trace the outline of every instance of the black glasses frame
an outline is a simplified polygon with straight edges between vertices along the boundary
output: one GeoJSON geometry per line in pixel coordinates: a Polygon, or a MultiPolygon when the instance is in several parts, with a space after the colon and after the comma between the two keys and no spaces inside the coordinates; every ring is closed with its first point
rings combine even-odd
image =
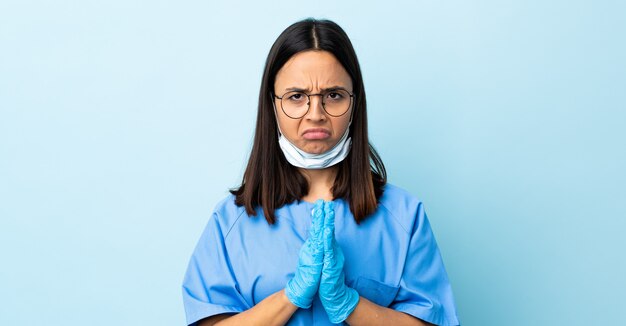
{"type": "Polygon", "coordinates": [[[339,117],[345,114],[349,111],[353,104],[354,94],[343,88],[334,88],[325,91],[324,93],[310,94],[300,91],[290,91],[286,92],[280,97],[279,97],[273,93],[272,94],[273,97],[281,100],[281,109],[286,116],[292,119],[300,119],[308,114],[310,107],[310,96],[321,96],[322,107],[327,114],[333,117],[339,117]],[[346,91],[349,95],[350,99],[350,103],[347,110],[343,113],[339,115],[335,115],[331,114],[326,110],[325,106],[324,95],[325,95],[334,91],[340,91],[338,90],[346,91]],[[294,118],[285,112],[283,105],[283,99],[287,93],[299,93],[303,94],[307,96],[307,109],[302,116],[294,118]]]}

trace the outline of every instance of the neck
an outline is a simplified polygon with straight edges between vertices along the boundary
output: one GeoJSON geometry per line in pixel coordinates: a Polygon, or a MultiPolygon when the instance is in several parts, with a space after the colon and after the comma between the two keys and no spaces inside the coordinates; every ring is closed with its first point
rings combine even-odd
{"type": "Polygon", "coordinates": [[[307,169],[299,168],[299,171],[304,175],[308,182],[309,186],[309,193],[305,196],[302,199],[308,202],[313,202],[319,199],[321,199],[329,201],[334,199],[332,194],[331,189],[334,184],[338,170],[338,166],[335,165],[324,169],[307,169]]]}

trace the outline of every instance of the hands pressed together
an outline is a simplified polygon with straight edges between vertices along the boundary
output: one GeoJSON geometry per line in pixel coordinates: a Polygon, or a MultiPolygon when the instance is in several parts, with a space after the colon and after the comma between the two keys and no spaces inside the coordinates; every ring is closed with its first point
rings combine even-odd
{"type": "Polygon", "coordinates": [[[309,308],[316,295],[319,295],[320,300],[332,323],[339,323],[345,320],[357,306],[359,299],[357,291],[345,285],[345,278],[343,270],[344,264],[344,255],[337,243],[334,234],[335,227],[334,220],[334,203],[324,201],[320,199],[315,204],[312,214],[312,226],[309,237],[305,242],[300,251],[298,265],[294,276],[287,284],[285,291],[287,298],[295,305],[301,308],[309,308]]]}

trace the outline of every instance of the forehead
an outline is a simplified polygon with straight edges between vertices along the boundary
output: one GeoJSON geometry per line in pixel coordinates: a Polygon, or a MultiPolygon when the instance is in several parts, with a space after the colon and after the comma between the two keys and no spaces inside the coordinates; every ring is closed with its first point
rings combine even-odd
{"type": "Polygon", "coordinates": [[[326,51],[304,51],[292,56],[277,73],[274,87],[277,92],[283,91],[287,88],[293,87],[315,91],[324,88],[339,86],[352,91],[352,82],[348,73],[334,55],[326,51]]]}

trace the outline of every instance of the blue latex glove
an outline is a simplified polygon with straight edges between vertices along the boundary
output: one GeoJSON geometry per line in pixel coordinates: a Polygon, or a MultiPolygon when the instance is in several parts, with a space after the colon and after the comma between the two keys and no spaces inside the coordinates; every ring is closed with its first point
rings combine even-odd
{"type": "Polygon", "coordinates": [[[323,266],[323,259],[324,249],[322,239],[323,234],[322,229],[324,217],[324,201],[320,199],[315,204],[312,214],[312,224],[309,237],[305,242],[300,251],[299,256],[298,265],[294,277],[286,284],[285,293],[288,299],[295,305],[301,308],[309,308],[318,290],[323,266]]]}
{"type": "Polygon", "coordinates": [[[335,228],[334,219],[334,202],[326,202],[324,206],[325,216],[323,232],[324,254],[324,261],[319,292],[320,299],[332,323],[341,323],[349,316],[356,307],[359,301],[359,296],[357,291],[345,285],[345,277],[343,269],[345,259],[342,251],[336,241],[334,233],[335,228]]]}

